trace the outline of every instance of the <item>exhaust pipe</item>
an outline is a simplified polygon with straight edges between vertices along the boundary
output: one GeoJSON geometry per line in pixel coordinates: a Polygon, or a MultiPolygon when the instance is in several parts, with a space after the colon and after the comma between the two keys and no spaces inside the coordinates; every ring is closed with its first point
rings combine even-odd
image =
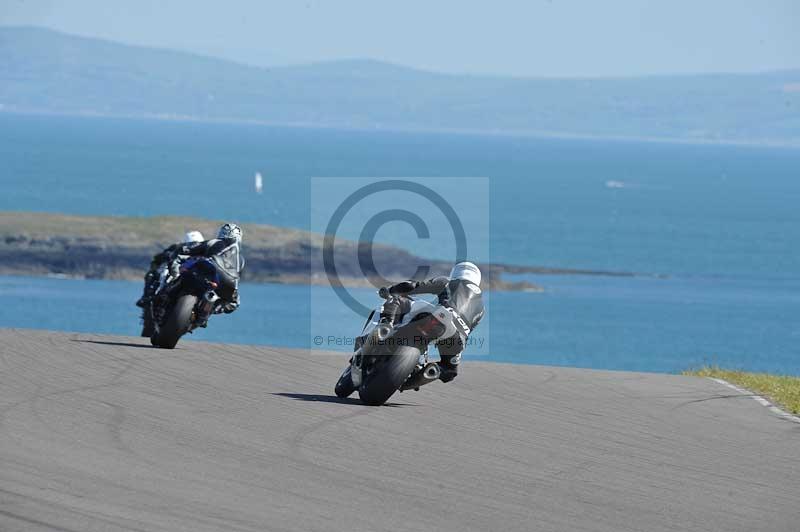
{"type": "Polygon", "coordinates": [[[431,383],[439,378],[441,374],[441,371],[437,363],[431,362],[427,364],[420,370],[412,374],[400,389],[402,391],[410,389],[418,390],[420,386],[431,383]]]}
{"type": "Polygon", "coordinates": [[[214,311],[216,307],[217,303],[220,299],[213,290],[209,290],[204,293],[203,298],[203,302],[199,309],[206,317],[210,316],[214,311]]]}
{"type": "Polygon", "coordinates": [[[441,372],[439,365],[435,363],[428,363],[425,367],[422,372],[425,378],[431,381],[440,378],[441,372]]]}
{"type": "Polygon", "coordinates": [[[216,303],[220,298],[217,295],[213,290],[207,290],[204,295],[204,299],[208,302],[212,304],[216,303]]]}

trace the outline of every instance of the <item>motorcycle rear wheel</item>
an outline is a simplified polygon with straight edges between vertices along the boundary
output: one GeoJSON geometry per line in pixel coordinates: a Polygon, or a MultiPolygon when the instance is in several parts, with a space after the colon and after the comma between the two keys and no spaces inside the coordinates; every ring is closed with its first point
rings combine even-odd
{"type": "Polygon", "coordinates": [[[151,338],[152,345],[167,349],[173,349],[182,335],[190,330],[193,311],[198,299],[195,295],[185,294],[178,298],[165,322],[151,338]]]}
{"type": "Polygon", "coordinates": [[[359,395],[363,403],[373,406],[379,406],[386,402],[403,384],[415,369],[421,353],[419,349],[409,346],[400,346],[392,355],[385,355],[386,359],[381,362],[381,366],[368,376],[359,388],[359,395]]]}

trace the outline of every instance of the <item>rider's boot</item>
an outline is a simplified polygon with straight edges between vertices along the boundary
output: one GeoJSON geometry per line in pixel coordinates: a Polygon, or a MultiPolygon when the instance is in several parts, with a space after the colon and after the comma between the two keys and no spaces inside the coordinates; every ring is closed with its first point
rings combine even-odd
{"type": "Polygon", "coordinates": [[[137,300],[135,304],[139,307],[144,309],[148,305],[152,298],[153,291],[151,285],[147,284],[145,287],[142,296],[137,300]]]}
{"type": "Polygon", "coordinates": [[[157,287],[158,279],[157,272],[151,270],[147,272],[144,278],[144,287],[142,296],[136,301],[136,306],[143,308],[146,308],[150,301],[157,287]]]}
{"type": "Polygon", "coordinates": [[[450,356],[443,355],[439,363],[440,373],[438,377],[443,382],[450,382],[458,375],[458,369],[461,359],[461,353],[458,354],[450,356]]]}

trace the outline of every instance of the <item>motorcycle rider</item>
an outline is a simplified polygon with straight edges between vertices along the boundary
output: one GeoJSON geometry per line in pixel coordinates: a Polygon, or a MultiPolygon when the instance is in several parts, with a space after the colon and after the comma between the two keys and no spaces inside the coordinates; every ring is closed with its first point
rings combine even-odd
{"type": "Polygon", "coordinates": [[[148,272],[144,275],[144,283],[143,294],[140,299],[136,302],[137,306],[144,308],[149,302],[161,283],[161,279],[169,266],[171,255],[179,246],[194,243],[202,242],[205,240],[201,232],[196,230],[191,230],[186,233],[184,237],[183,242],[174,244],[153,256],[148,272]]]}
{"type": "Polygon", "coordinates": [[[453,312],[457,333],[449,338],[438,340],[436,344],[441,358],[439,365],[441,371],[440,378],[443,382],[450,382],[456,377],[462,354],[468,337],[484,316],[485,310],[480,289],[481,273],[478,267],[470,262],[460,262],[453,267],[449,276],[442,276],[423,281],[405,281],[379,289],[379,295],[386,300],[381,309],[381,320],[391,325],[410,310],[411,302],[408,296],[420,294],[437,294],[439,304],[448,308],[453,312]]]}
{"type": "MultiPolygon", "coordinates": [[[[217,268],[220,280],[220,284],[216,291],[223,303],[214,311],[231,313],[239,307],[240,301],[238,289],[238,284],[240,273],[243,263],[240,247],[242,239],[242,230],[238,225],[231,223],[226,223],[220,227],[216,238],[205,241],[193,243],[187,243],[177,246],[170,254],[171,264],[176,265],[175,259],[179,256],[197,257],[201,256],[211,259],[217,268]]],[[[208,315],[199,319],[207,321],[208,315]]],[[[176,278],[178,273],[173,269],[173,274],[176,278]]],[[[204,326],[203,322],[199,326],[204,326]]]]}

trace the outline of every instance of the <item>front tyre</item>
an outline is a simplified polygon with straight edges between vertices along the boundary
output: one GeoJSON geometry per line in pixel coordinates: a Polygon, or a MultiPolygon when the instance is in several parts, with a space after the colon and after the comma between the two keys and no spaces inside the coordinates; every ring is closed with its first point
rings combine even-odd
{"type": "Polygon", "coordinates": [[[141,335],[143,337],[152,337],[155,331],[150,304],[143,310],[142,325],[143,325],[141,335]]]}
{"type": "Polygon", "coordinates": [[[355,387],[353,384],[350,364],[348,366],[339,378],[335,386],[335,394],[340,398],[345,398],[351,395],[355,391],[355,387]]]}
{"type": "Polygon", "coordinates": [[[198,299],[195,295],[185,294],[179,297],[174,305],[163,326],[159,327],[157,332],[151,338],[151,343],[155,346],[168,349],[173,349],[182,335],[189,331],[191,325],[193,312],[198,299]]]}
{"type": "Polygon", "coordinates": [[[415,369],[421,354],[419,349],[409,346],[400,346],[393,354],[384,356],[385,360],[367,377],[359,388],[359,396],[366,405],[379,406],[386,402],[403,384],[415,369]]]}

